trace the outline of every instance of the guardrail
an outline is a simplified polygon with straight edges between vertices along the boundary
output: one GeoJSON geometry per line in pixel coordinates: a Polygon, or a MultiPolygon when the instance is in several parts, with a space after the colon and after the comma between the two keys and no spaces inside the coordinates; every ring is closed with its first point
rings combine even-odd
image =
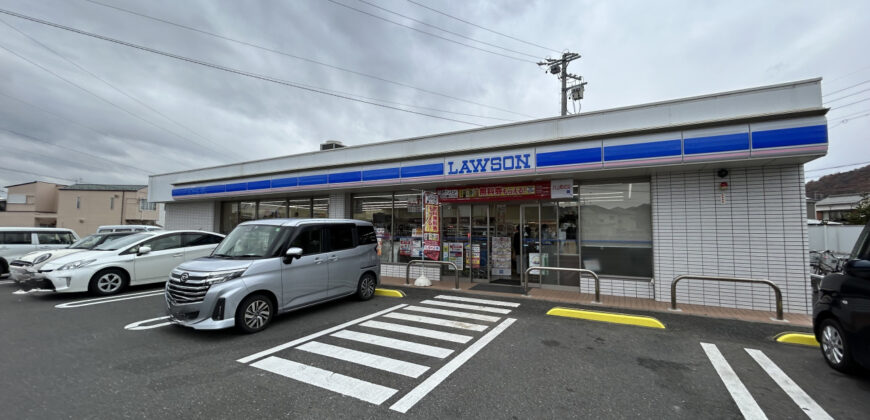
{"type": "Polygon", "coordinates": [[[454,270],[455,284],[454,290],[459,290],[459,272],[458,268],[455,263],[447,261],[441,261],[419,260],[411,260],[406,266],[406,270],[405,285],[411,284],[409,283],[410,271],[411,265],[415,264],[424,265],[428,264],[441,265],[445,265],[452,266],[453,270],[454,270]]]}
{"type": "Polygon", "coordinates": [[[775,293],[776,307],[776,320],[784,320],[783,315],[782,294],[780,288],[774,283],[765,279],[758,279],[727,277],[709,276],[691,275],[678,275],[673,281],[671,285],[671,310],[677,310],[676,286],[679,281],[685,279],[703,280],[722,281],[726,281],[740,283],[765,284],[771,287],[775,293]]]}
{"type": "MultiPolygon", "coordinates": [[[[532,270],[547,270],[571,272],[576,272],[580,274],[580,279],[582,282],[582,275],[587,274],[593,277],[594,281],[595,298],[594,303],[600,303],[600,280],[598,275],[594,272],[588,269],[572,268],[537,266],[539,267],[530,267],[525,270],[523,281],[524,294],[528,296],[528,278],[532,270]]],[[[578,282],[578,288],[580,283],[578,282]]]]}

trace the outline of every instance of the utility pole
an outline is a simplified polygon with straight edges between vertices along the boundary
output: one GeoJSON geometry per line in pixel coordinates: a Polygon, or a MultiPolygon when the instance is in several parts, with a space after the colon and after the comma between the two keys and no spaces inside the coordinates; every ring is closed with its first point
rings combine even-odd
{"type": "Polygon", "coordinates": [[[541,62],[536,63],[540,66],[545,67],[548,72],[552,74],[558,74],[561,81],[561,116],[567,115],[567,101],[568,91],[571,91],[572,100],[579,100],[583,98],[583,92],[587,83],[583,81],[582,77],[567,72],[568,64],[572,61],[581,58],[580,54],[568,52],[565,52],[560,59],[552,59],[548,58],[541,62]],[[568,78],[578,82],[569,87],[568,84],[568,78]]]}

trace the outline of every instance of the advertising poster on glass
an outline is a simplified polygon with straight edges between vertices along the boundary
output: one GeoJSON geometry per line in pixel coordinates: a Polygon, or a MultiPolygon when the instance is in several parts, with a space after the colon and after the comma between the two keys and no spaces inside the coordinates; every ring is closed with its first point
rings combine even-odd
{"type": "Polygon", "coordinates": [[[440,235],[439,233],[440,229],[439,206],[438,195],[433,192],[424,192],[422,195],[424,216],[423,237],[423,256],[428,260],[439,260],[441,251],[440,235]]]}

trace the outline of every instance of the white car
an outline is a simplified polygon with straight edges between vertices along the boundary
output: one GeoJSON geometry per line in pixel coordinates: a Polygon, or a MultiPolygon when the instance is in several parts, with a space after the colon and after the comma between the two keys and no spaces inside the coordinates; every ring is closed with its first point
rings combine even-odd
{"type": "Polygon", "coordinates": [[[96,233],[121,232],[130,232],[153,231],[162,230],[162,228],[158,226],[148,225],[104,225],[98,227],[96,233]]]}
{"type": "Polygon", "coordinates": [[[92,249],[102,244],[114,241],[129,235],[134,232],[121,232],[117,233],[106,233],[90,235],[75,242],[65,248],[41,250],[31,252],[9,262],[10,278],[25,289],[42,289],[47,280],[39,271],[43,266],[51,261],[76,253],[92,249]]]}
{"type": "Polygon", "coordinates": [[[190,230],[192,231],[159,231],[135,233],[115,241],[97,246],[93,250],[81,252],[66,256],[45,264],[40,271],[49,282],[44,282],[49,289],[58,292],[82,292],[87,291],[100,295],[112,295],[131,285],[165,282],[173,268],[186,261],[209,255],[225,236],[216,233],[190,230]]]}
{"type": "Polygon", "coordinates": [[[78,235],[70,229],[56,228],[12,227],[0,227],[0,277],[5,276],[9,271],[9,262],[25,254],[42,249],[57,249],[66,247],[79,239],[78,235]]]}

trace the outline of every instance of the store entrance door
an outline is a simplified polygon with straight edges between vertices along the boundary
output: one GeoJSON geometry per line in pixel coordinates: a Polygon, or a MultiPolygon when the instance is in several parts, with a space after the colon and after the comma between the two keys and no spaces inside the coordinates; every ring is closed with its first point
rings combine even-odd
{"type": "Polygon", "coordinates": [[[489,260],[488,255],[490,234],[489,205],[464,205],[446,205],[442,207],[442,247],[443,255],[442,260],[453,262],[461,272],[460,277],[464,277],[468,281],[488,281],[489,271],[489,260]]]}
{"type": "MultiPolygon", "coordinates": [[[[525,270],[534,266],[559,266],[558,239],[556,231],[558,225],[556,205],[552,204],[537,204],[521,204],[521,233],[520,259],[518,271],[522,280],[525,276],[525,270]]],[[[528,279],[529,283],[554,284],[558,283],[557,273],[552,271],[539,271],[528,279]]]]}

